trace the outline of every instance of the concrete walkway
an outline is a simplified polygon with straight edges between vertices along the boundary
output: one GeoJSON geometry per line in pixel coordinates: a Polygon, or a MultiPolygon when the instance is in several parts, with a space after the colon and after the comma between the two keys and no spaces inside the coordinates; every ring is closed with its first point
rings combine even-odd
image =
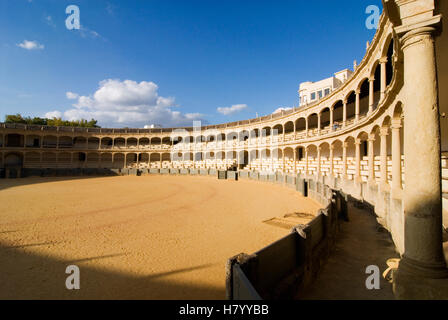
{"type": "Polygon", "coordinates": [[[367,277],[366,268],[371,265],[378,265],[381,275],[387,268],[386,261],[391,258],[398,258],[399,254],[395,251],[395,247],[388,232],[377,223],[375,217],[366,210],[357,208],[349,203],[349,222],[341,222],[340,231],[336,244],[328,260],[322,269],[316,280],[308,290],[301,294],[296,298],[305,300],[316,299],[343,299],[356,300],[360,299],[373,300],[382,299],[389,300],[394,299],[391,285],[380,276],[380,290],[368,290],[365,284],[367,277]]]}

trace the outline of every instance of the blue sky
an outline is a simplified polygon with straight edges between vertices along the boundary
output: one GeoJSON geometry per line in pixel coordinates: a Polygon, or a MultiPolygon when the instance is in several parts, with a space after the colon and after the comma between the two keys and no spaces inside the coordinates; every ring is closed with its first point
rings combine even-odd
{"type": "Polygon", "coordinates": [[[316,81],[331,76],[335,72],[353,66],[353,60],[361,60],[365,52],[365,43],[373,38],[375,31],[366,28],[366,7],[370,5],[381,7],[381,0],[302,1],[206,0],[115,0],[0,0],[0,120],[5,114],[18,113],[28,116],[60,115],[64,118],[95,117],[103,127],[141,126],[154,123],[166,126],[188,125],[193,119],[201,119],[206,123],[213,124],[239,120],[269,114],[280,107],[298,106],[297,88],[302,81],[316,81]],[[81,30],[68,30],[65,25],[67,5],[79,6],[81,30]]]}

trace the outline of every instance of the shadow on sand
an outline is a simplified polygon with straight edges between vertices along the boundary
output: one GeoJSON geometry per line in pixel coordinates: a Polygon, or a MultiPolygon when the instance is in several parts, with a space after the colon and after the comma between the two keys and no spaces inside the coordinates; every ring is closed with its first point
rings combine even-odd
{"type": "Polygon", "coordinates": [[[174,274],[186,273],[200,269],[207,268],[211,265],[203,265],[144,276],[136,274],[127,274],[122,272],[82,265],[89,261],[103,259],[112,259],[122,254],[111,255],[74,260],[62,260],[30,252],[27,248],[46,244],[28,244],[20,247],[10,247],[0,243],[0,299],[121,299],[177,299],[181,300],[210,299],[225,299],[224,285],[222,288],[209,286],[202,284],[173,282],[165,278],[174,274]],[[69,275],[65,273],[66,267],[75,263],[80,269],[80,290],[67,290],[65,286],[66,279],[69,275]]]}

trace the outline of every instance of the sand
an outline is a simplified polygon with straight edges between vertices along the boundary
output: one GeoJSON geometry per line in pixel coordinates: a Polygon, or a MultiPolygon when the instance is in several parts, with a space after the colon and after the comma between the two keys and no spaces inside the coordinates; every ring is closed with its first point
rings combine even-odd
{"type": "Polygon", "coordinates": [[[289,233],[290,227],[309,221],[320,207],[316,202],[302,197],[293,190],[279,185],[250,181],[223,181],[210,177],[172,176],[66,178],[32,178],[0,181],[0,299],[225,299],[225,265],[228,258],[242,252],[253,253],[289,233]],[[80,290],[67,290],[65,286],[66,277],[65,270],[68,265],[77,265],[80,269],[80,290]]]}

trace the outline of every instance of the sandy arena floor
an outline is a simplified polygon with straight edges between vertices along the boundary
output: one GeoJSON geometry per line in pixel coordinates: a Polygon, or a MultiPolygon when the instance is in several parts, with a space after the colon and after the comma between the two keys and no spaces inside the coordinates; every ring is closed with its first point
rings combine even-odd
{"type": "Polygon", "coordinates": [[[222,181],[209,177],[190,177],[156,176],[134,177],[130,176],[97,178],[35,178],[11,180],[0,180],[0,299],[221,299],[225,298],[225,265],[228,258],[242,252],[252,253],[287,234],[292,226],[308,222],[320,207],[316,202],[302,197],[292,189],[272,184],[249,181],[222,181]],[[73,264],[80,268],[81,290],[70,290],[65,289],[66,267],[73,264]]]}

